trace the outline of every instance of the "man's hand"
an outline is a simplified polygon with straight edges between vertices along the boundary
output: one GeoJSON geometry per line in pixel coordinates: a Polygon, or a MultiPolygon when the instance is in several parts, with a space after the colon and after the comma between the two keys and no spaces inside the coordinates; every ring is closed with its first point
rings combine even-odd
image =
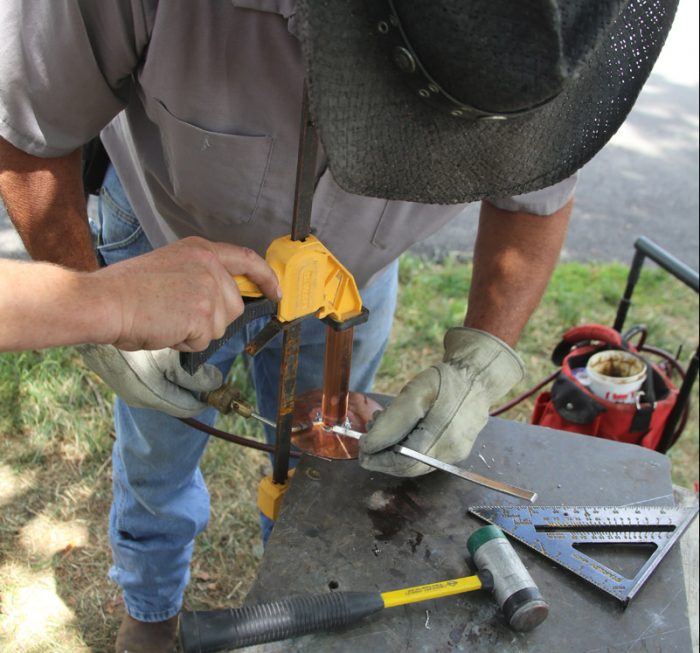
{"type": "Polygon", "coordinates": [[[281,296],[277,277],[264,259],[250,249],[228,244],[211,242],[198,237],[190,237],[144,255],[109,266],[91,275],[102,290],[110,316],[105,321],[106,331],[93,342],[110,343],[123,350],[158,349],[169,346],[182,351],[200,351],[206,348],[211,340],[222,337],[227,326],[243,313],[244,304],[232,275],[244,274],[254,282],[270,300],[277,302],[281,296]]]}
{"type": "Polygon", "coordinates": [[[371,429],[360,441],[360,463],[366,469],[404,477],[418,476],[430,472],[432,468],[390,450],[395,444],[400,444],[448,463],[455,463],[467,457],[477,436],[487,421],[489,408],[524,377],[524,368],[519,356],[505,343],[488,333],[470,328],[453,328],[448,331],[444,339],[445,351],[443,362],[420,373],[406,385],[389,407],[379,415],[371,429]]]}
{"type": "Polygon", "coordinates": [[[233,274],[245,274],[274,302],[280,298],[278,281],[273,271],[260,256],[248,249],[191,237],[155,251],[108,267],[91,275],[113,307],[113,320],[104,322],[111,331],[97,340],[115,345],[86,345],[79,348],[87,365],[107,382],[120,397],[131,406],[156,409],[178,417],[187,417],[202,412],[207,406],[198,399],[199,393],[216,389],[224,382],[220,371],[214,366],[204,365],[192,376],[180,367],[178,351],[204,350],[211,340],[223,336],[226,327],[243,312],[243,302],[233,278],[233,274]],[[155,349],[169,344],[175,348],[155,351],[126,351],[122,350],[155,349]]]}
{"type": "Polygon", "coordinates": [[[274,273],[261,257],[250,250],[232,245],[213,243],[197,238],[190,238],[95,272],[79,272],[49,263],[0,260],[0,316],[0,351],[47,347],[85,343],[113,344],[125,350],[158,349],[171,346],[185,352],[204,349],[212,339],[220,337],[226,328],[244,309],[232,274],[242,273],[253,279],[271,300],[278,301],[278,283],[274,273]]]}

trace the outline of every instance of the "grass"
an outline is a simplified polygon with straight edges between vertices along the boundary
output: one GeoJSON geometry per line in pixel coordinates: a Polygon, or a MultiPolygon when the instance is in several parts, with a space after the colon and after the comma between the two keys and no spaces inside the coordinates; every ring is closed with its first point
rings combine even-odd
{"type": "MultiPolygon", "coordinates": [[[[119,592],[106,578],[110,556],[105,532],[110,500],[110,447],[114,436],[111,421],[111,394],[102,382],[84,368],[72,349],[0,355],[0,435],[3,445],[0,469],[0,650],[10,653],[106,653],[112,650],[114,633],[122,613],[119,592]]],[[[201,464],[212,495],[212,516],[209,529],[197,542],[186,603],[191,608],[231,606],[241,602],[252,582],[261,553],[255,504],[256,482],[269,465],[266,455],[213,440],[201,464]]],[[[471,268],[451,258],[437,264],[406,256],[401,263],[401,295],[392,341],[381,368],[375,389],[394,394],[413,374],[440,357],[442,335],[446,327],[461,323],[471,268]]],[[[622,265],[587,265],[567,262],[558,268],[544,300],[525,331],[519,349],[529,370],[521,391],[553,370],[549,355],[565,329],[582,322],[612,323],[628,269],[622,265]]],[[[698,296],[661,271],[646,269],[638,286],[627,324],[647,323],[650,343],[675,352],[682,343],[684,364],[698,342],[698,296]]],[[[688,428],[671,454],[674,482],[688,487],[698,479],[697,387],[692,395],[693,411],[688,428]]],[[[258,438],[260,430],[241,419],[224,418],[222,428],[258,438]]],[[[506,414],[510,418],[527,422],[533,404],[529,401],[506,414]]],[[[249,393],[244,366],[235,366],[232,381],[249,393]]]]}

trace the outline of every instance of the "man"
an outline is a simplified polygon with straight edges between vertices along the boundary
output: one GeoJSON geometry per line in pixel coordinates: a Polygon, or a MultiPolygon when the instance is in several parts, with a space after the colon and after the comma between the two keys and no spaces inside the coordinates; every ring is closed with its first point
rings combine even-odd
{"type": "MultiPolygon", "coordinates": [[[[17,227],[32,255],[90,270],[97,266],[82,212],[74,208],[81,193],[75,150],[100,130],[113,164],[103,187],[100,256],[106,264],[192,234],[248,246],[261,253],[273,238],[289,233],[303,80],[306,76],[321,143],[311,222],[317,236],[355,276],[372,320],[356,330],[351,388],[368,391],[389,333],[396,289],[396,256],[461,212],[466,202],[484,198],[474,260],[474,275],[465,322],[445,335],[445,359],[411,381],[362,442],[361,462],[366,468],[399,475],[425,474],[426,468],[397,459],[388,449],[404,436],[407,445],[448,461],[464,459],[487,417],[488,407],[522,378],[522,364],[512,348],[543,292],[565,236],[577,170],[599,150],[623,120],[653,64],[673,16],[674,0],[647,5],[640,0],[508,2],[504,0],[323,1],[259,0],[64,2],[48,3],[11,0],[0,9],[4,54],[1,77],[11,82],[0,103],[4,161],[20,172],[12,193],[0,188],[17,227]],[[40,193],[24,193],[43,170],[50,170],[49,185],[63,189],[60,212],[40,193]],[[56,244],[73,242],[69,253],[56,244]]],[[[193,414],[193,406],[164,401],[149,388],[164,374],[159,365],[134,369],[133,360],[114,349],[92,348],[87,359],[131,404],[116,402],[118,436],[113,455],[114,502],[109,524],[115,562],[110,574],[123,588],[127,612],[117,640],[117,651],[170,651],[194,538],[206,525],[208,501],[197,464],[206,442],[154,408],[176,415],[193,414]]],[[[253,369],[260,413],[275,416],[280,346],[273,343],[255,357],[253,369]]],[[[323,329],[310,320],[304,324],[298,391],[320,386],[323,329]]],[[[263,325],[256,321],[208,362],[225,373],[232,359],[263,325]]]]}
{"type": "Polygon", "coordinates": [[[123,350],[157,350],[170,346],[180,351],[200,351],[206,349],[210,341],[222,337],[227,325],[242,313],[243,306],[232,276],[242,271],[241,260],[250,261],[245,267],[247,274],[259,278],[259,284],[274,302],[280,297],[276,276],[262,258],[245,252],[239,247],[223,243],[211,243],[200,238],[191,237],[121,263],[89,273],[76,271],[50,263],[0,260],[0,352],[86,343],[111,344],[123,350]]]}

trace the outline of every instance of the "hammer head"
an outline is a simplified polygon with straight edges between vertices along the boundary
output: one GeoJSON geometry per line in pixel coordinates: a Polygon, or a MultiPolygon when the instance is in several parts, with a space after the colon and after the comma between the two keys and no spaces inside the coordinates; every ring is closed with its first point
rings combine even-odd
{"type": "Polygon", "coordinates": [[[471,555],[485,589],[490,589],[511,627],[518,631],[529,631],[539,625],[548,615],[549,607],[542,597],[532,578],[501,530],[492,524],[474,532],[467,541],[467,547],[471,555]]]}

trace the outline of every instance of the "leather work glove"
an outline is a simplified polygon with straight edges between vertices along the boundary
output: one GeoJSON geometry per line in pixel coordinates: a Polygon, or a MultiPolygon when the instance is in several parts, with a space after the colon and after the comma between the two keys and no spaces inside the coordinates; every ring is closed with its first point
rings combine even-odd
{"type": "Polygon", "coordinates": [[[445,352],[443,362],[424,370],[409,382],[385,411],[379,414],[370,430],[360,441],[360,463],[365,469],[403,477],[419,476],[434,470],[430,467],[390,450],[395,444],[400,444],[448,463],[455,463],[467,457],[478,434],[487,422],[489,408],[524,377],[524,366],[519,356],[506,344],[494,336],[482,331],[469,328],[453,328],[447,331],[444,340],[445,352]]]}
{"type": "Polygon", "coordinates": [[[200,367],[193,376],[180,367],[180,353],[172,348],[152,351],[123,351],[111,345],[82,345],[77,347],[89,368],[96,373],[130,406],[155,409],[176,417],[192,417],[209,407],[197,398],[198,393],[211,391],[223,385],[223,377],[219,369],[212,365],[206,364],[200,367]]]}

